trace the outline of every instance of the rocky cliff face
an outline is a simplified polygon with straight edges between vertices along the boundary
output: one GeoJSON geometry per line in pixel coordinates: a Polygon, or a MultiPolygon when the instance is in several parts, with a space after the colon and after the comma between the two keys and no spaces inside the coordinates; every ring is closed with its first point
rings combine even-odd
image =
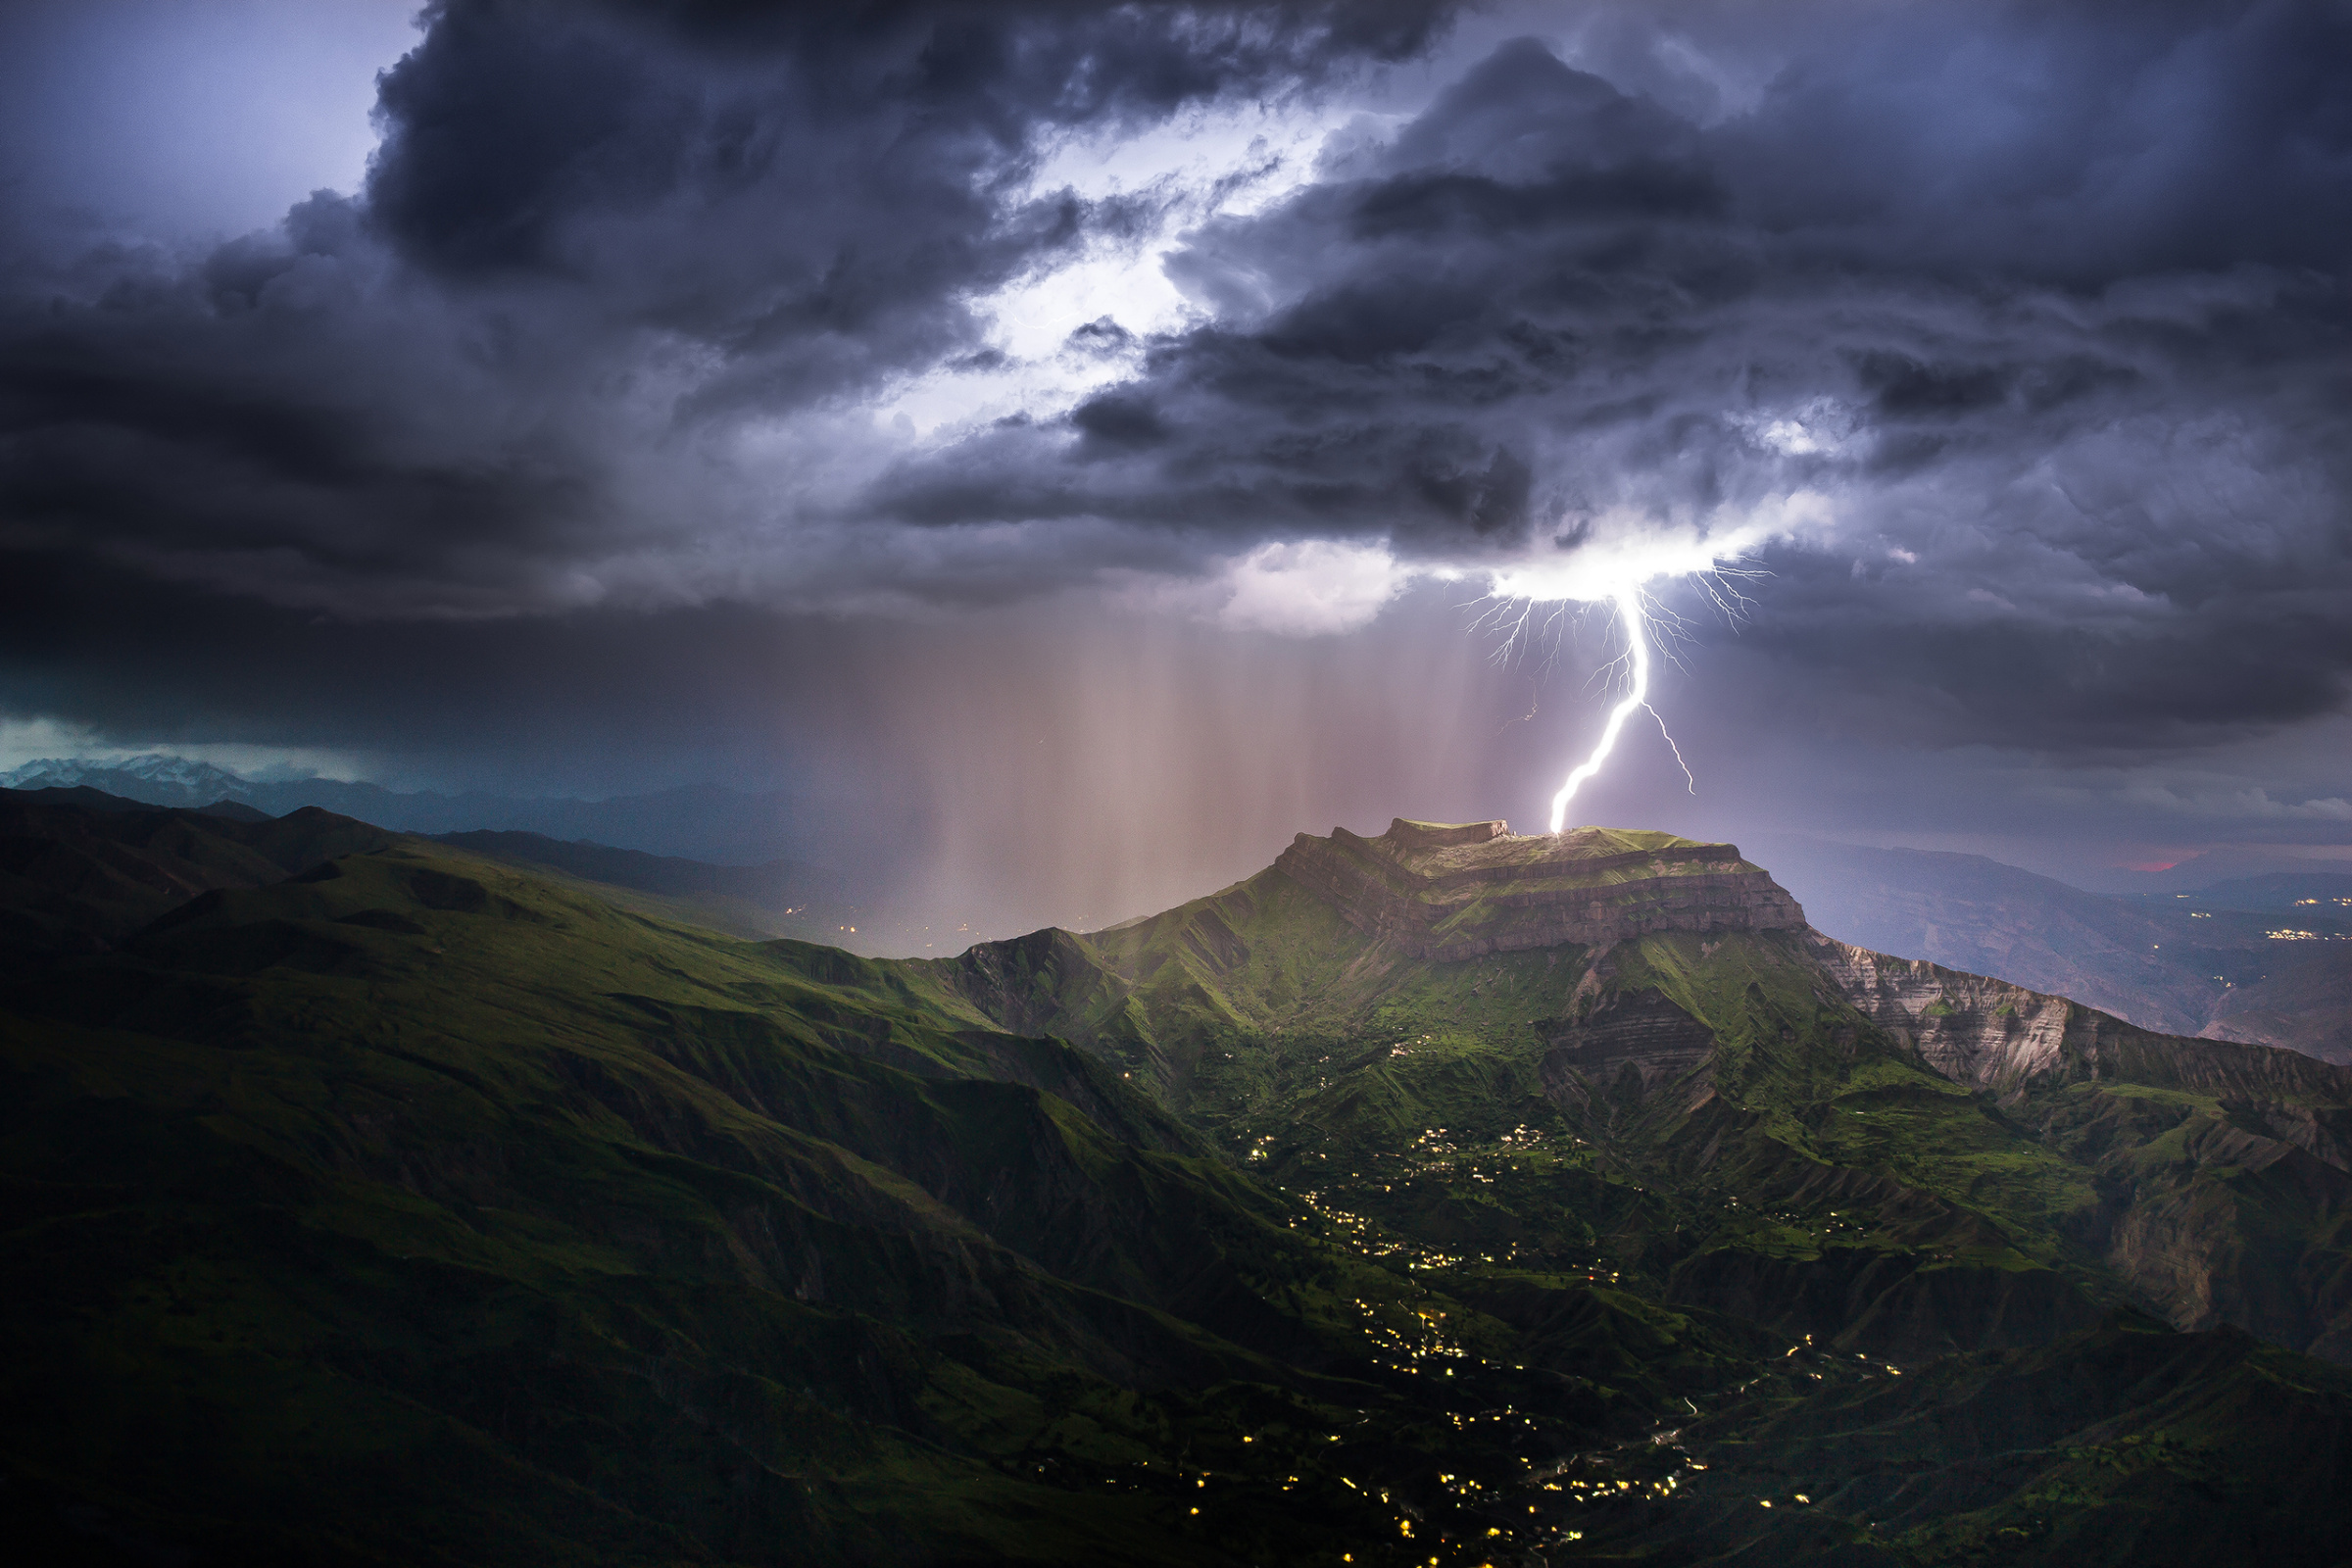
{"type": "Polygon", "coordinates": [[[1806,918],[1795,901],[1731,845],[1700,843],[1667,834],[1584,828],[1562,835],[1511,835],[1503,822],[1434,824],[1396,819],[1385,834],[1367,839],[1335,827],[1329,839],[1300,834],[1274,868],[1327,900],[1355,930],[1389,941],[1414,957],[1447,960],[1570,944],[1589,947],[1660,933],[1802,929],[1806,918]]]}
{"type": "Polygon", "coordinates": [[[2091,1172],[2100,1205],[2077,1220],[2073,1240],[2097,1255],[2143,1301],[2179,1328],[2201,1331],[2225,1322],[2338,1361],[2352,1360],[2352,1285],[2336,1236],[2352,1200],[2352,1071],[2283,1049],[2156,1034],[2077,1003],[1919,960],[1892,957],[1814,934],[1811,953],[1856,1006],[1948,1078],[1993,1093],[2008,1115],[2049,1149],[2091,1172]]]}
{"type": "Polygon", "coordinates": [[[1815,934],[1811,946],[1815,957],[1838,979],[1849,1002],[1884,1028],[1914,1045],[1931,1066],[1955,1081],[1985,1087],[2016,1082],[2058,1067],[2074,1004],[2065,999],[2029,991],[1999,980],[1953,970],[1923,960],[1898,958],[1815,934]]]}
{"type": "Polygon", "coordinates": [[[2339,1103],[2352,1095],[2352,1077],[2344,1069],[2288,1049],[2157,1034],[2079,1003],[1928,962],[1876,953],[1813,933],[1813,955],[1838,982],[1848,1001],[1879,1024],[1915,1046],[1930,1064],[1952,1080],[2008,1094],[2044,1075],[2090,1082],[2122,1080],[2258,1103],[2306,1100],[2339,1103]]]}

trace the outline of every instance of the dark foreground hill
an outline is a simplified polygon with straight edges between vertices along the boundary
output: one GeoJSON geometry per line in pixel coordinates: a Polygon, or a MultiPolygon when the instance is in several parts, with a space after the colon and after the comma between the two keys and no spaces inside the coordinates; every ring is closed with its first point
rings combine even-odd
{"type": "Polygon", "coordinates": [[[332,856],[387,846],[394,834],[313,808],[273,819],[237,808],[186,810],[152,808],[85,788],[0,792],[0,972],[62,954],[99,952],[209,889],[265,887],[332,856]]]}
{"type": "Polygon", "coordinates": [[[57,1561],[764,1563],[2258,1562],[2334,1564],[2352,1555],[2352,1377],[2345,1374],[2347,1073],[2287,1053],[2149,1035],[2060,1000],[1833,944],[1730,847],[1591,829],[1557,840],[1401,824],[1378,839],[1302,840],[1276,867],[1210,898],[1106,933],[1047,932],[938,961],[872,962],[798,942],[744,943],[616,908],[586,890],[415,839],[334,845],[290,878],[251,866],[96,949],[25,959],[0,997],[0,1254],[9,1284],[0,1451],[10,1535],[57,1561]]]}

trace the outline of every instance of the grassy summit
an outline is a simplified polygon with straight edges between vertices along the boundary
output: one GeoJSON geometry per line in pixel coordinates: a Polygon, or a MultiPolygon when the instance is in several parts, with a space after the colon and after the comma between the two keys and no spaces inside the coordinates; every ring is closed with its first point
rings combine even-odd
{"type": "Polygon", "coordinates": [[[1597,830],[1566,843],[1402,822],[1379,839],[1307,841],[1363,863],[1344,896],[1282,868],[1109,932],[1043,932],[945,960],[871,961],[798,942],[748,943],[614,907],[591,888],[326,821],[322,858],[289,879],[246,862],[105,951],[40,956],[0,997],[0,1244],[11,1344],[0,1434],[11,1531],[58,1560],[1227,1563],[1855,1561],[2338,1562],[2351,1549],[2352,1379],[2305,1350],[2344,1359],[2347,1075],[2285,1054],[2143,1035],[2068,1003],[1825,943],[1728,847],[1597,830]],[[1616,921],[1613,935],[1455,955],[1464,929],[1516,938],[1552,918],[1616,921]]]}

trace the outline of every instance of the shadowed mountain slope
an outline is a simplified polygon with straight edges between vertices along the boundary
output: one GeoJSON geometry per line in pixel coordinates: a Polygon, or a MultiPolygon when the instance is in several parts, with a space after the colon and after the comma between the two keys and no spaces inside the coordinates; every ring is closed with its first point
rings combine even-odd
{"type": "Polygon", "coordinates": [[[14,1355],[0,1376],[0,1512],[61,1559],[303,1562],[1461,1564],[1574,1560],[2133,1563],[2228,1557],[2331,1566],[2352,1554],[2352,1393],[2344,1329],[2346,1074],[2286,1053],[2150,1035],[2057,999],[1830,943],[1736,850],[1640,833],[1514,841],[1480,824],[1407,824],[1336,846],[1355,881],[1282,869],[1110,932],[1043,932],[945,960],[875,961],[798,942],[746,943],[618,908],[589,889],[413,839],[341,851],[261,887],[226,878],[97,953],[41,957],[0,989],[0,1241],[14,1355]]]}
{"type": "Polygon", "coordinates": [[[470,831],[434,835],[437,842],[528,870],[557,873],[594,885],[603,895],[641,910],[757,940],[777,937],[818,939],[859,916],[848,902],[839,876],[820,868],[782,858],[756,865],[725,865],[517,831],[470,831]]]}
{"type": "MultiPolygon", "coordinates": [[[[1146,1097],[1069,1046],[1001,1033],[910,993],[890,969],[803,944],[752,945],[653,922],[482,861],[409,845],[330,860],[274,887],[210,891],[101,957],[53,965],[4,996],[7,1270],[13,1356],[1,1438],[21,1487],[110,1508],[146,1536],[220,1555],[506,1561],[584,1552],[593,1560],[1054,1561],[1200,1560],[1206,1538],[1135,1544],[1191,1476],[1236,1448],[1235,1470],[1329,1468],[1328,1429],[1396,1400],[1348,1373],[1363,1304],[1396,1311],[1410,1287],[1301,1232],[1299,1204],[1232,1171],[1146,1097]],[[1073,1498],[1061,1487],[1073,1464],[1118,1481],[1073,1498]]],[[[1395,1516],[1344,1490],[1285,1515],[1251,1486],[1221,1492],[1217,1534],[1286,1557],[1313,1539],[1383,1540],[1395,1516]]]]}
{"type": "Polygon", "coordinates": [[[265,887],[333,855],[389,845],[395,837],[373,826],[311,808],[274,819],[255,813],[159,809],[85,789],[0,793],[0,968],[54,954],[99,951],[209,889],[265,887]]]}

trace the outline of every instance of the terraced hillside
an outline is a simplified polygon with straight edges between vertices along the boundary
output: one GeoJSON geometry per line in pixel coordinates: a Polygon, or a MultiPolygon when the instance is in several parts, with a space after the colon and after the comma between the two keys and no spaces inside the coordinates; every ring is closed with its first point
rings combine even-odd
{"type": "Polygon", "coordinates": [[[0,995],[0,1239],[13,1355],[0,1375],[0,1504],[13,1535],[57,1561],[1393,1564],[1782,1561],[2314,1562],[2352,1555],[2352,1383],[2342,1359],[2343,1075],[2281,1054],[2146,1036],[2064,1003],[1826,944],[1730,849],[1629,833],[1538,843],[1411,826],[1346,847],[1391,894],[1445,908],[1401,930],[1282,867],[1151,920],[892,963],[684,927],[446,847],[378,835],[273,880],[253,867],[96,949],[28,958],[0,995]],[[1592,939],[1450,955],[1450,932],[1516,933],[1528,911],[1618,924],[1592,939]],[[1537,869],[1449,884],[1481,849],[1537,869]]]}

